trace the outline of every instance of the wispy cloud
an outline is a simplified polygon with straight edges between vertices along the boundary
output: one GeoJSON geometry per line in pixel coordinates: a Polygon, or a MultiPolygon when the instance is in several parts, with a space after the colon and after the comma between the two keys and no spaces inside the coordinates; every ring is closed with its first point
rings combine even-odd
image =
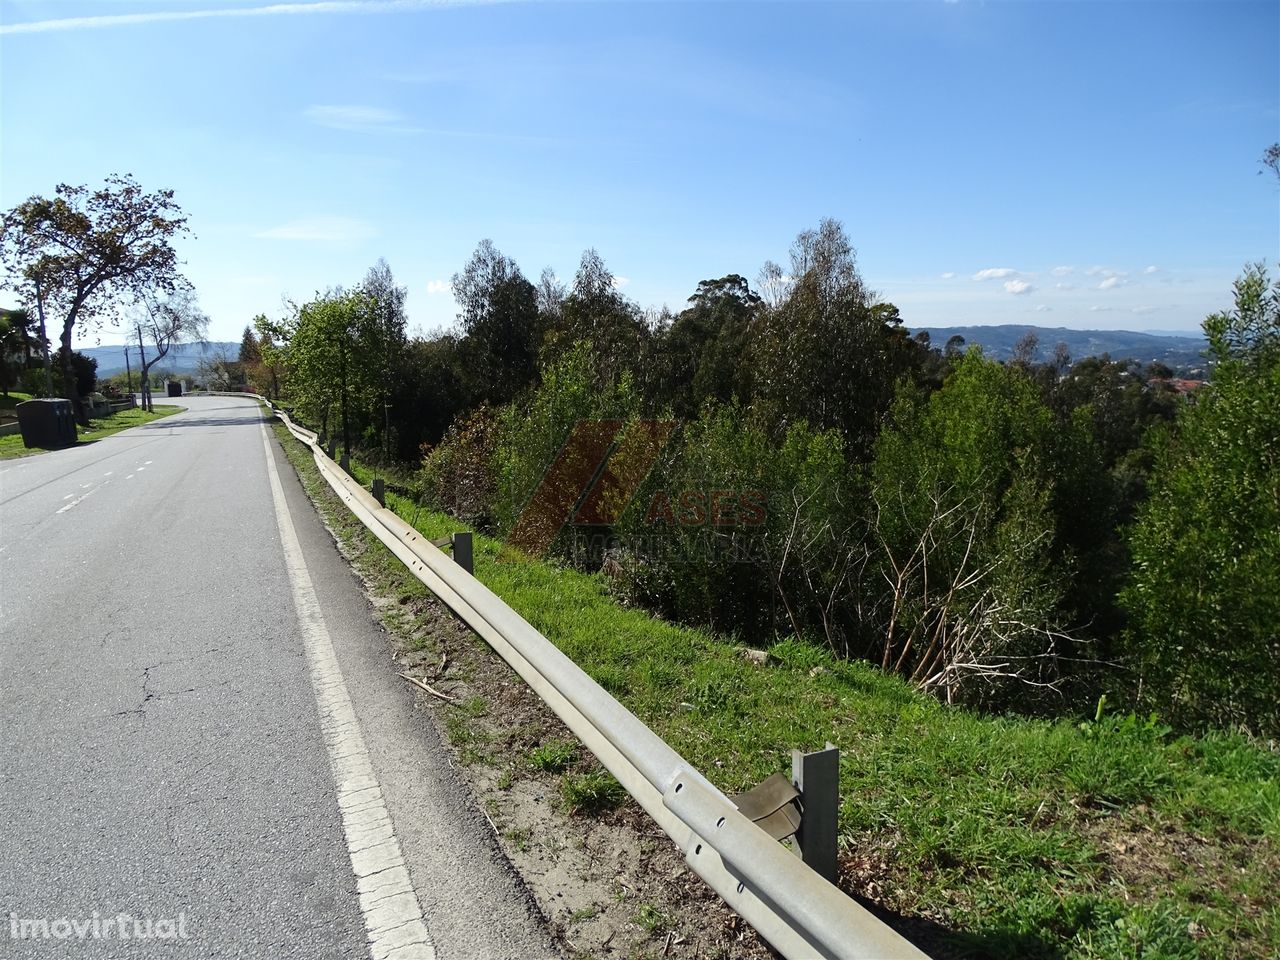
{"type": "Polygon", "coordinates": [[[1060,277],[1069,275],[1074,272],[1074,267],[1068,266],[1058,266],[1053,268],[1050,272],[1053,276],[1060,277]]]}
{"type": "Polygon", "coordinates": [[[1149,265],[1141,272],[1145,275],[1152,275],[1160,272],[1160,268],[1154,265],[1149,265]]]}
{"type": "Polygon", "coordinates": [[[624,276],[614,276],[612,279],[612,284],[615,289],[621,289],[631,283],[631,279],[624,276]]]}
{"type": "Polygon", "coordinates": [[[1035,307],[1036,312],[1052,312],[1052,307],[1044,304],[1040,304],[1035,307]]]}
{"type": "Polygon", "coordinates": [[[428,295],[433,295],[450,292],[452,286],[448,281],[442,280],[429,280],[426,287],[428,295]]]}
{"type": "Polygon", "coordinates": [[[100,29],[163,22],[212,19],[291,15],[338,14],[377,14],[462,6],[487,5],[506,2],[511,0],[316,0],[312,2],[277,3],[254,7],[234,7],[199,10],[175,10],[128,14],[113,14],[52,19],[0,25],[0,34],[13,34],[100,29]]]}
{"type": "Polygon", "coordinates": [[[294,221],[256,233],[255,237],[262,239],[319,242],[351,242],[369,239],[377,235],[377,231],[368,222],[356,219],[337,217],[316,217],[294,221]]]}
{"type": "Polygon", "coordinates": [[[955,278],[956,273],[952,271],[941,273],[940,277],[941,279],[948,280],[955,278]]]}
{"type": "Polygon", "coordinates": [[[339,130],[359,132],[418,133],[423,130],[408,123],[404,116],[395,111],[371,106],[355,105],[314,105],[303,111],[304,117],[318,125],[339,130]]]}
{"type": "Polygon", "coordinates": [[[1129,282],[1119,275],[1109,275],[1097,285],[1099,290],[1108,290],[1125,285],[1129,282]]]}
{"type": "Polygon", "coordinates": [[[1015,295],[1021,295],[1028,294],[1035,289],[1028,281],[1017,279],[1008,281],[1003,284],[1003,288],[1008,292],[1015,295]]]}
{"type": "Polygon", "coordinates": [[[979,281],[994,279],[1002,279],[1008,277],[1014,276],[1019,272],[1011,268],[988,268],[979,271],[972,276],[972,280],[979,281]]]}

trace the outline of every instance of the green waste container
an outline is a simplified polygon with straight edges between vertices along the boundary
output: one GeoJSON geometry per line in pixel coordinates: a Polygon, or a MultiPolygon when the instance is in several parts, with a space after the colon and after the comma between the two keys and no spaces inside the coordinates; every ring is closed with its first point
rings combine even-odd
{"type": "Polygon", "coordinates": [[[71,401],[64,399],[35,399],[20,403],[15,407],[24,444],[28,448],[57,449],[75,444],[78,439],[71,401]]]}

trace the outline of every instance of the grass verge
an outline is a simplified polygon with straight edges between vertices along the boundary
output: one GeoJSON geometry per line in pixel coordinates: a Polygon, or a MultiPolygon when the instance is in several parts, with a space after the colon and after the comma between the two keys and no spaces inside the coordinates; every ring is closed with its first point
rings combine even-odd
{"type": "MultiPolygon", "coordinates": [[[[151,413],[137,408],[122,411],[107,417],[90,419],[90,429],[79,428],[78,444],[93,442],[115,433],[181,412],[183,407],[172,405],[156,405],[151,413]]],[[[39,448],[31,449],[24,446],[20,433],[0,438],[0,460],[49,452],[39,448]]]]}
{"type": "MultiPolygon", "coordinates": [[[[793,638],[779,639],[761,665],[733,645],[704,631],[668,624],[613,600],[606,579],[535,561],[498,561],[499,543],[476,536],[476,575],[727,793],[737,792],[788,766],[791,747],[818,748],[828,739],[842,749],[841,885],[880,907],[898,927],[933,955],[1064,960],[1151,958],[1268,958],[1280,955],[1280,754],[1237,736],[1174,737],[1153,718],[1099,716],[1082,722],[983,716],[942,705],[867,665],[836,660],[819,647],[793,638]]],[[[431,539],[460,529],[459,523],[390,494],[387,504],[431,539]]],[[[574,780],[565,802],[588,801],[608,786],[574,780]]],[[[366,486],[372,476],[358,465],[353,470],[366,486]]]]}

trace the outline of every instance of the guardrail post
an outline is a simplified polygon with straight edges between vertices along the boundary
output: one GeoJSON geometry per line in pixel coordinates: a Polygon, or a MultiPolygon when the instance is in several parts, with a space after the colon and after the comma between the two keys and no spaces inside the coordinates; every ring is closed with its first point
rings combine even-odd
{"type": "Polygon", "coordinates": [[[838,818],[839,806],[839,749],[829,742],[824,750],[811,753],[792,750],[792,781],[799,792],[802,811],[800,826],[795,836],[803,862],[828,881],[835,883],[837,872],[838,818]]]}
{"type": "Polygon", "coordinates": [[[341,459],[340,465],[344,473],[350,475],[349,456],[348,452],[344,449],[341,459]]]}
{"type": "Polygon", "coordinates": [[[385,484],[383,478],[375,478],[372,482],[372,495],[382,507],[386,508],[385,491],[385,484]]]}
{"type": "Polygon", "coordinates": [[[452,554],[454,561],[458,564],[469,574],[473,574],[473,551],[472,534],[468,532],[458,532],[451,535],[452,554]]]}
{"type": "Polygon", "coordinates": [[[326,445],[326,454],[331,461],[335,458],[337,447],[335,441],[331,440],[326,445]]]}

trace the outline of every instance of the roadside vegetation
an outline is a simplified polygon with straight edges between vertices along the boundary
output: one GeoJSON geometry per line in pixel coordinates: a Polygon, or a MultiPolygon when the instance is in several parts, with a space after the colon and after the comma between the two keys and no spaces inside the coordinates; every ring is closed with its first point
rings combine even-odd
{"type": "MultiPolygon", "coordinates": [[[[476,575],[729,794],[740,791],[789,765],[789,749],[833,742],[842,750],[841,884],[895,914],[903,930],[937,955],[1050,958],[1271,957],[1280,945],[1280,755],[1239,734],[1177,735],[1155,717],[1115,711],[1102,701],[1084,720],[987,715],[941,703],[878,668],[794,638],[778,639],[761,662],[728,637],[669,623],[618,601],[608,578],[537,560],[512,561],[502,541],[481,535],[476,538],[476,575]]],[[[607,775],[579,768],[573,744],[556,737],[510,757],[501,735],[472,733],[483,708],[451,709],[449,730],[467,763],[508,756],[514,778],[531,769],[560,775],[563,802],[586,813],[619,802],[607,775]]],[[[423,590],[379,544],[366,537],[356,563],[402,598],[423,590]]],[[[431,539],[459,530],[459,521],[391,492],[387,505],[431,539]]],[[[300,472],[312,475],[311,494],[341,513],[303,446],[278,430],[300,472]]],[[[357,462],[352,471],[368,486],[376,470],[357,462]]]]}
{"type": "Polygon", "coordinates": [[[1102,357],[1077,360],[1029,340],[1004,364],[954,341],[940,346],[907,333],[896,306],[876,299],[857,271],[852,247],[839,224],[829,220],[797,236],[786,267],[766,263],[756,289],[738,274],[702,282],[681,314],[645,315],[621,294],[597,253],[588,250],[570,288],[546,274],[536,286],[486,240],[454,280],[460,327],[430,340],[407,337],[401,289],[382,262],[353,290],[334,289],[276,322],[261,316],[243,338],[241,369],[245,382],[281,400],[341,450],[407,473],[421,502],[507,542],[513,550],[608,576],[614,597],[663,617],[765,648],[787,637],[877,667],[946,702],[981,710],[1080,720],[1104,697],[1116,710],[1156,715],[1178,732],[1230,730],[1265,739],[1280,735],[1280,418],[1276,410],[1280,293],[1261,264],[1246,265],[1230,306],[1204,321],[1213,378],[1188,397],[1166,369],[1102,357]]]}

